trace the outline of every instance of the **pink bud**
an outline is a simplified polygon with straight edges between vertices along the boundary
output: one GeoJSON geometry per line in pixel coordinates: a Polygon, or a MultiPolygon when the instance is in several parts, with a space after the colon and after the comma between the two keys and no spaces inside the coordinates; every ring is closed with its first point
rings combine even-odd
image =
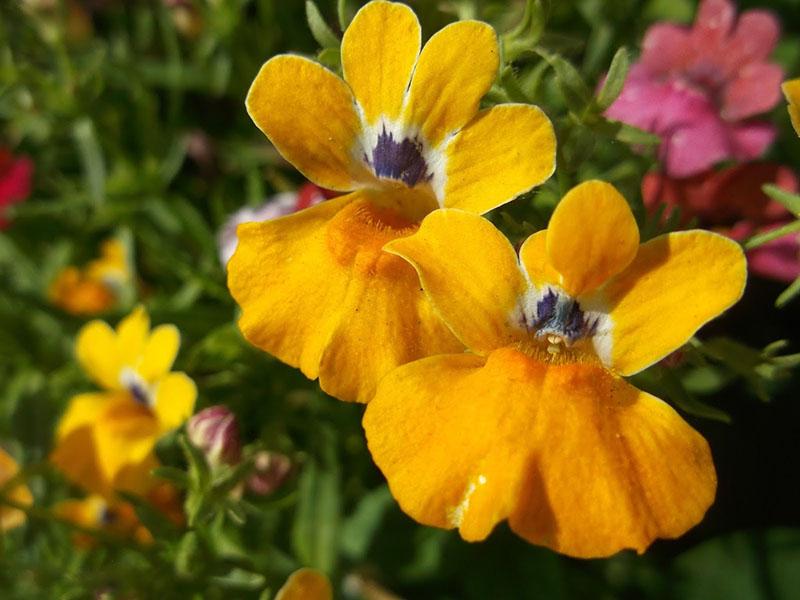
{"type": "Polygon", "coordinates": [[[201,411],[190,418],[187,424],[187,432],[190,442],[203,451],[209,463],[213,467],[224,464],[235,465],[241,461],[241,445],[236,417],[228,408],[222,405],[215,405],[201,411]]]}
{"type": "Polygon", "coordinates": [[[247,482],[248,489],[252,492],[258,495],[267,495],[272,493],[281,487],[291,473],[292,467],[291,460],[285,455],[278,453],[265,451],[261,451],[256,454],[254,458],[254,469],[247,482]]]}

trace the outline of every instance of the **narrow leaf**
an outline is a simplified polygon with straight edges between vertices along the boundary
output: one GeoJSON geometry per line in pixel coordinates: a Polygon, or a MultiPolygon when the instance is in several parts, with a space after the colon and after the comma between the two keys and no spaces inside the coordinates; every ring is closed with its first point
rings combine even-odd
{"type": "Polygon", "coordinates": [[[325,21],[321,13],[313,0],[306,0],[305,7],[308,24],[313,36],[322,48],[339,48],[340,41],[325,21]]]}
{"type": "Polygon", "coordinates": [[[618,50],[613,58],[606,78],[597,96],[597,104],[601,111],[605,111],[617,98],[622,91],[630,66],[630,59],[629,54],[626,48],[623,47],[618,50]]]}

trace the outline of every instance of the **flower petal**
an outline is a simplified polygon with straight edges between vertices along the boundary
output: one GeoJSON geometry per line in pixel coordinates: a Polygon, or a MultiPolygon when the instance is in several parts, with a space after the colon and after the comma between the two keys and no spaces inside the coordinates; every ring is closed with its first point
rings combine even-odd
{"type": "Polygon", "coordinates": [[[547,235],[547,230],[542,230],[533,234],[527,238],[520,248],[519,253],[519,259],[531,283],[538,287],[546,285],[560,285],[561,281],[561,275],[551,265],[547,253],[546,245],[547,235]]]}
{"type": "MultiPolygon", "coordinates": [[[[25,512],[19,509],[4,506],[0,506],[0,532],[4,532],[19,526],[23,524],[26,520],[26,516],[25,512]]],[[[18,474],[19,470],[18,463],[0,447],[0,488],[4,488],[7,483],[18,474]]],[[[11,500],[21,505],[30,506],[33,502],[33,497],[29,487],[23,484],[14,485],[12,489],[4,490],[4,494],[11,500]]]]}
{"type": "Polygon", "coordinates": [[[464,126],[477,112],[480,100],[490,88],[496,77],[499,64],[499,48],[496,34],[490,25],[476,21],[460,21],[445,27],[431,37],[422,50],[412,79],[404,110],[404,121],[414,127],[419,127],[424,137],[432,147],[438,146],[450,134],[464,126]]]}
{"type": "Polygon", "coordinates": [[[409,7],[400,3],[375,1],[367,4],[359,10],[344,33],[341,52],[344,77],[352,90],[367,123],[374,124],[382,115],[393,120],[399,116],[403,101],[421,47],[421,30],[416,15],[409,7]]]}
{"type": "Polygon", "coordinates": [[[164,376],[169,372],[177,355],[180,344],[180,331],[173,325],[162,325],[155,328],[147,339],[137,371],[144,380],[152,383],[164,376]]]}
{"type": "Polygon", "coordinates": [[[344,81],[315,62],[298,56],[281,55],[271,59],[264,64],[253,82],[247,96],[246,105],[251,118],[285,158],[310,180],[323,187],[335,190],[350,190],[367,177],[366,168],[356,157],[362,154],[358,149],[358,138],[361,128],[352,93],[344,81]]]}
{"type": "Polygon", "coordinates": [[[76,353],[78,361],[83,369],[90,378],[103,388],[113,390],[120,388],[119,376],[122,365],[118,349],[116,335],[113,329],[105,322],[98,320],[94,320],[85,325],[78,334],[76,344],[76,353]]]}
{"type": "Polygon", "coordinates": [[[746,281],[746,261],[739,245],[726,237],[711,232],[694,230],[664,235],[642,244],[636,258],[626,270],[607,284],[600,294],[612,321],[610,332],[598,332],[599,337],[610,336],[610,356],[603,357],[609,366],[625,376],[641,371],[684,344],[702,325],[721,314],[741,297],[746,281]]]}
{"type": "Polygon", "coordinates": [[[503,204],[547,180],[555,169],[556,140],[552,124],[544,113],[536,106],[506,103],[481,112],[458,132],[446,149],[447,167],[444,200],[445,206],[483,213],[503,204]]]}
{"type": "Polygon", "coordinates": [[[795,79],[782,83],[782,89],[789,105],[788,109],[794,129],[800,136],[800,79],[795,79]]]}
{"type": "Polygon", "coordinates": [[[391,368],[419,357],[462,348],[446,327],[433,313],[422,292],[415,271],[404,261],[381,250],[388,241],[412,233],[417,225],[400,214],[398,206],[378,206],[390,202],[386,195],[361,192],[328,201],[293,215],[265,223],[246,224],[239,227],[240,244],[229,265],[229,289],[243,310],[238,326],[250,342],[300,370],[310,378],[320,377],[320,385],[326,392],[345,400],[368,401],[378,380],[391,368]]]}
{"type": "Polygon", "coordinates": [[[698,522],[714,499],[716,480],[708,444],[667,405],[591,363],[548,365],[506,347],[483,359],[469,355],[436,356],[403,366],[386,376],[366,411],[363,422],[373,459],[387,478],[391,490],[403,510],[421,523],[446,528],[458,527],[465,540],[484,540],[498,521],[508,518],[512,529],[530,541],[576,557],[605,557],[627,547],[642,551],[657,537],[677,537],[698,522]]]}
{"type": "Polygon", "coordinates": [[[590,181],[581,184],[569,191],[559,203],[551,218],[547,231],[546,246],[550,265],[563,276],[561,285],[572,297],[577,297],[594,289],[627,267],[636,255],[639,243],[638,227],[627,201],[612,185],[601,181],[590,181]]]}
{"type": "Polygon", "coordinates": [[[121,320],[117,327],[117,349],[122,365],[137,368],[142,359],[150,332],[150,319],[143,307],[138,306],[132,313],[121,320]]]}
{"type": "Polygon", "coordinates": [[[691,49],[689,41],[690,33],[685,27],[669,23],[657,23],[649,28],[645,34],[642,44],[642,51],[640,62],[645,65],[650,73],[658,75],[667,75],[684,67],[690,58],[691,54],[691,49]]]}
{"type": "Polygon", "coordinates": [[[763,10],[750,10],[741,14],[739,18],[733,34],[726,47],[725,62],[730,72],[734,72],[748,63],[762,61],[768,58],[777,44],[780,33],[780,23],[773,13],[763,10]]]}
{"type": "Polygon", "coordinates": [[[155,394],[155,403],[154,408],[162,434],[177,428],[192,415],[197,394],[197,389],[194,381],[183,372],[170,373],[158,382],[155,394]]]}
{"type": "Polygon", "coordinates": [[[742,161],[749,161],[758,158],[763,155],[775,139],[777,135],[777,129],[771,123],[765,122],[757,122],[749,121],[734,125],[729,126],[729,133],[733,149],[733,158],[742,161]]]}
{"type": "Polygon", "coordinates": [[[515,252],[508,240],[487,220],[471,213],[454,209],[436,210],[425,219],[416,234],[389,242],[385,247],[386,251],[404,258],[416,269],[421,284],[437,312],[461,341],[470,349],[479,353],[487,353],[496,348],[510,343],[517,339],[521,331],[514,323],[520,299],[526,288],[526,284],[519,268],[515,252]]]}
{"type": "Polygon", "coordinates": [[[302,568],[292,573],[284,584],[276,594],[275,600],[333,600],[333,592],[330,582],[326,576],[320,572],[309,568],[302,568]]]}
{"type": "Polygon", "coordinates": [[[747,118],[772,109],[780,100],[780,85],[783,79],[783,71],[779,66],[769,63],[751,63],[738,70],[737,77],[726,86],[723,99],[722,116],[729,121],[736,121],[747,118]]]}

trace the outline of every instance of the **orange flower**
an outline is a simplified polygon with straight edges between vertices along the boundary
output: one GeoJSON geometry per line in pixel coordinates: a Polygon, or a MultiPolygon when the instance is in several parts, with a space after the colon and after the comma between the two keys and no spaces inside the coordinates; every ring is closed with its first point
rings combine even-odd
{"type": "Polygon", "coordinates": [[[736,242],[705,230],[671,233],[640,245],[637,225],[625,200],[609,183],[589,182],[576,187],[561,200],[546,230],[532,235],[520,249],[519,261],[510,243],[486,220],[459,210],[444,210],[428,215],[417,234],[388,244],[387,250],[413,263],[432,305],[471,352],[433,356],[399,367],[382,380],[363,420],[370,450],[404,512],[426,525],[458,529],[465,540],[483,540],[498,522],[507,518],[513,530],[530,541],[576,557],[604,557],[624,548],[644,549],[657,537],[677,537],[700,521],[715,497],[716,475],[707,442],[665,403],[621,379],[648,367],[685,343],[699,327],[732,305],[742,294],[746,276],[745,258],[736,242]]]}
{"type": "MultiPolygon", "coordinates": [[[[5,495],[12,501],[18,504],[27,506],[32,504],[33,498],[30,490],[26,485],[22,484],[17,485],[9,490],[4,490],[5,486],[10,481],[19,473],[19,467],[15,460],[8,454],[4,450],[0,449],[0,490],[4,491],[0,495],[5,495]]],[[[23,524],[26,519],[25,513],[21,510],[4,506],[0,501],[0,532],[7,531],[23,524]]]]}

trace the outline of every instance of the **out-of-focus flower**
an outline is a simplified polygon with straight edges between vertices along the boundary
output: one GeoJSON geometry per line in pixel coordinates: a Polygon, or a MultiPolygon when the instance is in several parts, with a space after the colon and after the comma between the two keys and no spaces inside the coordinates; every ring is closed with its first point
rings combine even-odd
{"type": "Polygon", "coordinates": [[[130,267],[124,245],[119,239],[109,239],[102,244],[100,257],[92,261],[82,270],[74,266],[68,266],[60,271],[48,289],[48,296],[53,304],[70,313],[78,315],[95,314],[109,310],[117,303],[120,289],[130,281],[130,267]]]}
{"type": "MultiPolygon", "coordinates": [[[[791,169],[779,165],[763,163],[749,163],[717,171],[712,170],[689,178],[676,179],[661,173],[650,173],[643,179],[642,190],[645,205],[652,213],[663,203],[669,208],[680,208],[683,224],[696,218],[700,225],[741,241],[754,234],[764,232],[791,221],[793,216],[780,204],[769,198],[762,190],[763,185],[770,183],[794,194],[798,188],[798,178],[791,169]]],[[[790,234],[747,252],[750,271],[761,276],[788,282],[793,281],[800,273],[800,244],[797,234],[790,234]]]]}
{"type": "MultiPolygon", "coordinates": [[[[96,530],[123,538],[132,538],[142,544],[149,544],[153,542],[152,534],[139,520],[133,507],[127,502],[116,500],[110,500],[100,495],[92,494],[82,499],[73,499],[60,502],[53,508],[56,515],[85,529],[96,530]]],[[[177,525],[182,524],[183,516],[177,493],[174,487],[161,483],[156,485],[142,498],[177,525]]],[[[89,533],[77,532],[73,538],[75,545],[83,547],[93,547],[96,543],[96,538],[89,533]]]]}
{"type": "Polygon", "coordinates": [[[238,245],[237,229],[239,225],[243,223],[267,221],[291,214],[303,209],[316,205],[330,196],[326,191],[313,184],[306,183],[296,192],[284,192],[271,197],[266,203],[257,207],[243,207],[231,215],[219,232],[217,239],[220,261],[225,267],[233,255],[238,245]]]}
{"type": "Polygon", "coordinates": [[[782,88],[789,106],[788,109],[793,127],[799,136],[800,134],[800,78],[783,83],[782,88]]]}
{"type": "Polygon", "coordinates": [[[306,568],[302,568],[291,574],[285,583],[278,591],[274,600],[333,600],[333,592],[331,584],[328,578],[322,573],[313,569],[306,568]]]}
{"type": "Polygon", "coordinates": [[[192,0],[163,0],[164,5],[170,10],[173,23],[177,31],[186,38],[193,39],[197,37],[202,31],[203,27],[203,19],[198,9],[192,0]]]}
{"type": "Polygon", "coordinates": [[[621,95],[607,111],[607,116],[661,135],[660,157],[668,174],[674,177],[685,177],[699,173],[726,159],[749,160],[759,157],[772,142],[776,133],[774,127],[767,123],[749,121],[750,118],[773,108],[779,101],[782,69],[767,60],[779,38],[779,22],[769,12],[758,10],[745,11],[736,21],[736,8],[730,0],[702,0],[692,29],[669,23],[660,23],[651,27],[645,35],[641,58],[631,69],[621,95]]]}
{"type": "Polygon", "coordinates": [[[687,342],[702,325],[719,315],[742,296],[746,279],[745,259],[739,245],[721,235],[699,230],[670,233],[641,244],[635,219],[625,199],[609,184],[596,181],[578,185],[559,202],[547,229],[528,237],[517,255],[508,240],[488,221],[468,212],[444,209],[428,215],[415,235],[391,242],[386,249],[413,263],[432,305],[471,352],[429,357],[397,368],[382,379],[362,419],[370,451],[403,510],[422,524],[457,529],[466,540],[484,540],[500,520],[508,519],[511,529],[529,541],[576,557],[602,557],[630,547],[642,553],[656,538],[677,538],[701,520],[716,495],[716,475],[708,443],[666,403],[630,385],[624,378],[647,368],[687,342]]]}
{"type": "Polygon", "coordinates": [[[26,200],[30,194],[33,169],[33,162],[26,157],[14,157],[6,148],[0,147],[0,230],[6,228],[9,222],[6,216],[7,207],[26,200]]]}
{"type": "Polygon", "coordinates": [[[188,437],[191,443],[202,450],[211,468],[223,465],[235,465],[240,462],[242,453],[239,429],[235,414],[223,405],[215,405],[202,410],[190,418],[186,428],[188,437]]]}
{"type": "Polygon", "coordinates": [[[148,473],[157,463],[152,449],[159,438],[178,427],[191,415],[197,393],[194,382],[184,373],[170,371],[180,345],[180,334],[173,325],[161,325],[150,332],[148,314],[140,307],[119,323],[115,332],[107,323],[98,320],[88,323],[79,333],[76,346],[77,357],[84,370],[104,391],[80,394],[72,398],[56,430],[56,446],[50,459],[71,480],[88,490],[108,497],[116,488],[143,494],[150,490],[154,482],[148,473]]]}
{"type": "Polygon", "coordinates": [[[261,451],[255,455],[253,464],[254,469],[247,481],[247,487],[253,493],[259,495],[268,495],[279,489],[284,483],[292,472],[292,463],[289,457],[279,453],[267,451],[261,451]]]}
{"type": "Polygon", "coordinates": [[[238,325],[248,341],[318,380],[324,391],[343,400],[368,402],[380,378],[396,366],[422,357],[462,349],[420,291],[417,276],[407,263],[383,251],[386,242],[412,234],[426,214],[444,206],[483,214],[546,181],[555,169],[555,138],[551,122],[539,108],[524,104],[497,105],[479,112],[480,102],[497,77],[500,53],[496,32],[488,24],[467,20],[452,23],[432,36],[421,50],[421,28],[414,12],[402,3],[372,1],[361,8],[346,29],[342,43],[343,80],[315,62],[296,55],[279,55],[265,62],[252,84],[245,104],[251,117],[283,156],[311,181],[325,188],[350,193],[281,219],[239,226],[239,247],[228,265],[228,287],[243,311],[238,325]]]}
{"type": "MultiPolygon", "coordinates": [[[[19,505],[29,506],[34,501],[30,490],[25,484],[19,484],[8,490],[3,488],[19,473],[18,463],[0,447],[0,490],[4,490],[0,494],[19,505]]],[[[0,532],[10,530],[23,524],[27,518],[25,514],[21,509],[9,507],[0,502],[0,532]]]]}

